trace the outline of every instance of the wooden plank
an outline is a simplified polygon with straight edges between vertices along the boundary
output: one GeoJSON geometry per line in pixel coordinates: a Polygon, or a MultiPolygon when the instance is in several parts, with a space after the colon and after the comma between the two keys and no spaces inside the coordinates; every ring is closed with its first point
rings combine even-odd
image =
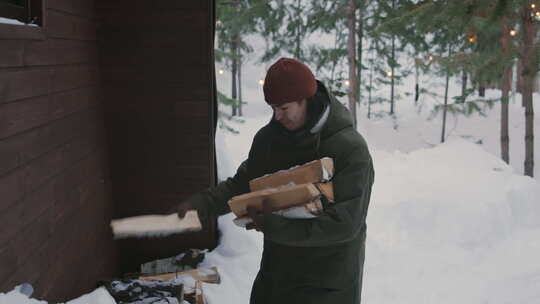
{"type": "Polygon", "coordinates": [[[95,109],[90,109],[53,122],[42,127],[35,128],[19,135],[10,137],[0,141],[0,176],[10,170],[14,169],[67,142],[74,137],[79,135],[82,130],[88,127],[96,117],[97,114],[95,109]]]}
{"type": "Polygon", "coordinates": [[[97,144],[97,139],[95,134],[89,134],[89,136],[82,136],[58,148],[31,162],[23,167],[25,179],[24,180],[23,185],[25,193],[31,191],[55,175],[69,167],[76,162],[81,160],[86,155],[96,148],[97,144]]]}
{"type": "Polygon", "coordinates": [[[79,65],[75,66],[61,67],[54,68],[52,77],[51,92],[60,92],[82,87],[94,86],[99,84],[99,71],[97,66],[91,65],[79,65]]]}
{"type": "Polygon", "coordinates": [[[91,18],[94,17],[94,1],[78,0],[47,0],[45,3],[48,10],[49,11],[53,10],[68,13],[79,16],[83,16],[87,18],[91,18]]]}
{"type": "Polygon", "coordinates": [[[3,176],[0,176],[0,197],[2,198],[0,201],[0,212],[3,212],[7,208],[17,201],[22,198],[24,194],[23,181],[24,177],[21,170],[17,170],[9,173],[3,176]]]}
{"type": "Polygon", "coordinates": [[[34,190],[47,181],[66,167],[63,156],[65,148],[65,146],[62,146],[40,157],[21,168],[20,170],[23,170],[24,174],[23,188],[25,193],[28,193],[34,190]]]}
{"type": "Polygon", "coordinates": [[[193,102],[202,103],[208,103],[211,99],[211,94],[207,87],[199,86],[191,86],[187,83],[183,86],[165,86],[158,84],[141,87],[132,85],[124,87],[110,84],[104,84],[103,94],[107,97],[108,102],[103,106],[113,108],[117,106],[123,106],[127,103],[131,104],[140,105],[148,104],[150,100],[161,103],[168,104],[175,104],[175,107],[181,107],[184,102],[189,103],[193,102]]]}
{"type": "Polygon", "coordinates": [[[48,94],[51,84],[50,80],[52,75],[52,70],[47,68],[48,69],[26,70],[22,70],[10,72],[4,71],[0,71],[0,104],[26,98],[34,97],[48,94]]]}
{"type": "Polygon", "coordinates": [[[47,10],[47,33],[48,37],[57,38],[96,41],[96,27],[95,23],[87,19],[52,10],[47,10]]]}
{"type": "Polygon", "coordinates": [[[130,10],[131,18],[126,18],[126,9],[120,10],[104,10],[100,12],[100,28],[132,28],[137,31],[143,29],[149,31],[158,31],[163,28],[178,27],[190,28],[197,31],[198,34],[205,33],[210,35],[211,20],[208,12],[195,10],[196,11],[161,10],[130,10]],[[122,23],[117,21],[122,19],[122,23]]]}
{"type": "Polygon", "coordinates": [[[197,66],[194,72],[209,75],[211,71],[209,67],[207,54],[200,51],[204,47],[196,45],[200,41],[196,38],[188,37],[184,39],[179,38],[175,41],[170,43],[155,43],[141,44],[140,42],[134,43],[121,38],[114,40],[116,45],[106,42],[108,46],[100,55],[100,63],[106,68],[112,68],[119,67],[135,69],[156,69],[156,64],[161,69],[183,71],[191,66],[197,66]],[[192,41],[192,46],[186,46],[184,40],[192,41]],[[131,47],[130,44],[136,44],[131,47]]]}
{"type": "Polygon", "coordinates": [[[0,40],[46,40],[46,35],[41,27],[28,26],[22,25],[4,24],[0,24],[0,40]]]}
{"type": "Polygon", "coordinates": [[[73,216],[73,213],[78,213],[81,205],[89,201],[92,195],[100,190],[104,187],[104,172],[102,158],[95,153],[91,153],[84,159],[65,171],[56,181],[54,188],[54,192],[55,202],[53,208],[54,223],[63,222],[66,217],[73,216]]]}
{"type": "Polygon", "coordinates": [[[25,41],[26,45],[24,53],[24,65],[29,66],[59,65],[78,64],[97,64],[97,47],[94,41],[85,41],[58,39],[48,39],[43,41],[25,41]]]}
{"type": "Polygon", "coordinates": [[[177,277],[187,276],[191,277],[195,280],[207,283],[219,284],[221,280],[217,267],[213,266],[211,267],[206,267],[190,270],[172,273],[161,274],[157,275],[141,276],[139,278],[140,280],[149,281],[168,281],[177,277]]]}
{"type": "Polygon", "coordinates": [[[24,45],[24,41],[16,40],[0,40],[0,68],[5,67],[14,67],[23,66],[24,45]]]}
{"type": "Polygon", "coordinates": [[[49,96],[43,96],[29,99],[22,101],[0,105],[0,139],[4,138],[29,129],[45,123],[49,120],[49,96]]]}
{"type": "MultiPolygon", "coordinates": [[[[31,256],[19,267],[10,275],[0,280],[2,282],[0,286],[0,290],[10,291],[11,290],[22,282],[30,283],[37,291],[39,288],[38,282],[40,277],[43,276],[43,272],[37,271],[35,269],[42,269],[44,263],[49,263],[48,250],[46,250],[47,245],[43,243],[41,247],[31,252],[31,256]]],[[[36,292],[32,295],[39,298],[39,296],[36,292]]]]}
{"type": "Polygon", "coordinates": [[[84,109],[97,105],[99,101],[98,97],[97,87],[86,87],[50,95],[49,115],[51,120],[61,118],[73,113],[78,112],[84,109]]]}
{"type": "Polygon", "coordinates": [[[54,198],[54,182],[49,182],[38,189],[4,211],[0,213],[0,229],[2,232],[0,235],[0,247],[4,246],[11,239],[16,238],[18,233],[44,213],[47,209],[52,209],[54,198]]]}
{"type": "MultiPolygon", "coordinates": [[[[48,241],[50,234],[51,227],[50,220],[50,216],[48,215],[49,209],[40,215],[32,222],[19,231],[15,237],[11,239],[8,243],[4,245],[4,250],[0,250],[0,268],[11,268],[13,264],[18,269],[27,262],[32,253],[35,251],[48,241]]],[[[6,277],[0,279],[3,282],[6,277]]],[[[13,273],[9,273],[8,276],[12,274],[13,273]]]]}
{"type": "Polygon", "coordinates": [[[154,10],[178,10],[187,11],[200,10],[204,10],[208,9],[209,5],[208,1],[180,1],[164,0],[144,1],[122,0],[109,1],[103,0],[98,0],[95,5],[96,9],[101,11],[112,10],[124,10],[127,8],[138,11],[143,11],[151,9],[154,10]]]}
{"type": "Polygon", "coordinates": [[[0,247],[0,256],[3,260],[0,260],[0,282],[2,282],[13,273],[16,271],[17,267],[17,259],[18,257],[16,253],[8,247],[6,246],[2,246],[4,247],[0,247]]]}

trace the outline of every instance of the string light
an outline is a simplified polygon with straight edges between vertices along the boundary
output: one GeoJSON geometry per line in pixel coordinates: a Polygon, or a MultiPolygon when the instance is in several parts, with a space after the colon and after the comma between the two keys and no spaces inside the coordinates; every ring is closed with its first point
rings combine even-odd
{"type": "Polygon", "coordinates": [[[394,76],[393,75],[391,71],[389,71],[388,73],[387,71],[387,76],[390,77],[394,76]]]}
{"type": "Polygon", "coordinates": [[[347,79],[345,82],[345,86],[349,86],[350,84],[350,83],[347,79]]]}
{"type": "Polygon", "coordinates": [[[537,6],[535,4],[531,4],[531,8],[535,9],[534,8],[537,6]]]}
{"type": "Polygon", "coordinates": [[[517,31],[513,29],[512,30],[511,29],[509,33],[510,35],[511,36],[515,36],[517,33],[517,31]]]}
{"type": "Polygon", "coordinates": [[[222,21],[221,23],[221,20],[217,20],[216,23],[217,25],[221,25],[222,21]]]}
{"type": "Polygon", "coordinates": [[[434,59],[434,57],[430,55],[428,58],[429,61],[433,61],[434,59]]]}
{"type": "Polygon", "coordinates": [[[534,17],[536,21],[540,21],[540,11],[539,11],[535,13],[534,17]]]}
{"type": "Polygon", "coordinates": [[[264,80],[260,79],[259,78],[259,82],[258,80],[259,85],[263,85],[264,84],[264,80]]]}
{"type": "Polygon", "coordinates": [[[219,69],[218,73],[221,75],[224,74],[224,70],[223,69],[219,69]]]}
{"type": "Polygon", "coordinates": [[[477,40],[476,36],[470,36],[469,35],[468,40],[470,43],[475,43],[477,40]]]}

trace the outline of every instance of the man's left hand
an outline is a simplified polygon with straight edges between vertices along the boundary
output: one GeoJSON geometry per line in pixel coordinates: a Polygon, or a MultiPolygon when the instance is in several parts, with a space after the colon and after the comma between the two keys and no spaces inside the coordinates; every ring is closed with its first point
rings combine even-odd
{"type": "Polygon", "coordinates": [[[247,210],[248,216],[252,219],[252,223],[250,223],[246,225],[246,229],[249,230],[255,229],[255,230],[260,232],[264,232],[264,226],[265,216],[270,214],[271,212],[270,207],[266,200],[263,200],[262,205],[263,209],[262,212],[256,209],[258,208],[251,206],[247,206],[247,210]]]}

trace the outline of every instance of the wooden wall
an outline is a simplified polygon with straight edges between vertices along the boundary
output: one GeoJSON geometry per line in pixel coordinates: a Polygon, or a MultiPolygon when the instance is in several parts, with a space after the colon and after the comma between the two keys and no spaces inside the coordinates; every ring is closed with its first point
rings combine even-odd
{"type": "Polygon", "coordinates": [[[117,263],[115,245],[112,240],[108,224],[112,214],[111,187],[103,118],[103,95],[97,57],[95,12],[93,0],[45,0],[44,5],[44,24],[42,28],[0,24],[0,291],[8,291],[21,282],[31,282],[36,289],[34,296],[54,301],[69,299],[95,288],[96,279],[109,277],[116,273],[117,263]]]}
{"type": "MultiPolygon", "coordinates": [[[[213,185],[216,179],[214,160],[214,121],[213,12],[213,1],[143,0],[96,0],[96,11],[99,17],[98,42],[105,97],[105,115],[108,143],[110,149],[115,217],[124,217],[145,214],[165,213],[192,194],[213,185]]],[[[121,241],[121,260],[123,271],[135,271],[138,263],[157,258],[179,253],[182,249],[192,247],[212,247],[216,245],[215,218],[203,233],[160,240],[121,241]]]]}

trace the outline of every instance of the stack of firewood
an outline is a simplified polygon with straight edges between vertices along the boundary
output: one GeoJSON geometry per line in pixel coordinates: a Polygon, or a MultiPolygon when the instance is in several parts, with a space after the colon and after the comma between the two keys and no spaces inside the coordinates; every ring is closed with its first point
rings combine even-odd
{"type": "Polygon", "coordinates": [[[232,211],[237,217],[234,221],[237,225],[243,227],[252,221],[247,214],[247,207],[251,206],[262,213],[264,205],[275,214],[290,218],[312,218],[318,216],[322,211],[323,207],[321,201],[322,195],[330,202],[334,202],[333,186],[331,180],[334,173],[334,164],[331,158],[326,157],[308,163],[251,180],[249,184],[251,192],[241,195],[233,197],[228,203],[232,211]]]}

